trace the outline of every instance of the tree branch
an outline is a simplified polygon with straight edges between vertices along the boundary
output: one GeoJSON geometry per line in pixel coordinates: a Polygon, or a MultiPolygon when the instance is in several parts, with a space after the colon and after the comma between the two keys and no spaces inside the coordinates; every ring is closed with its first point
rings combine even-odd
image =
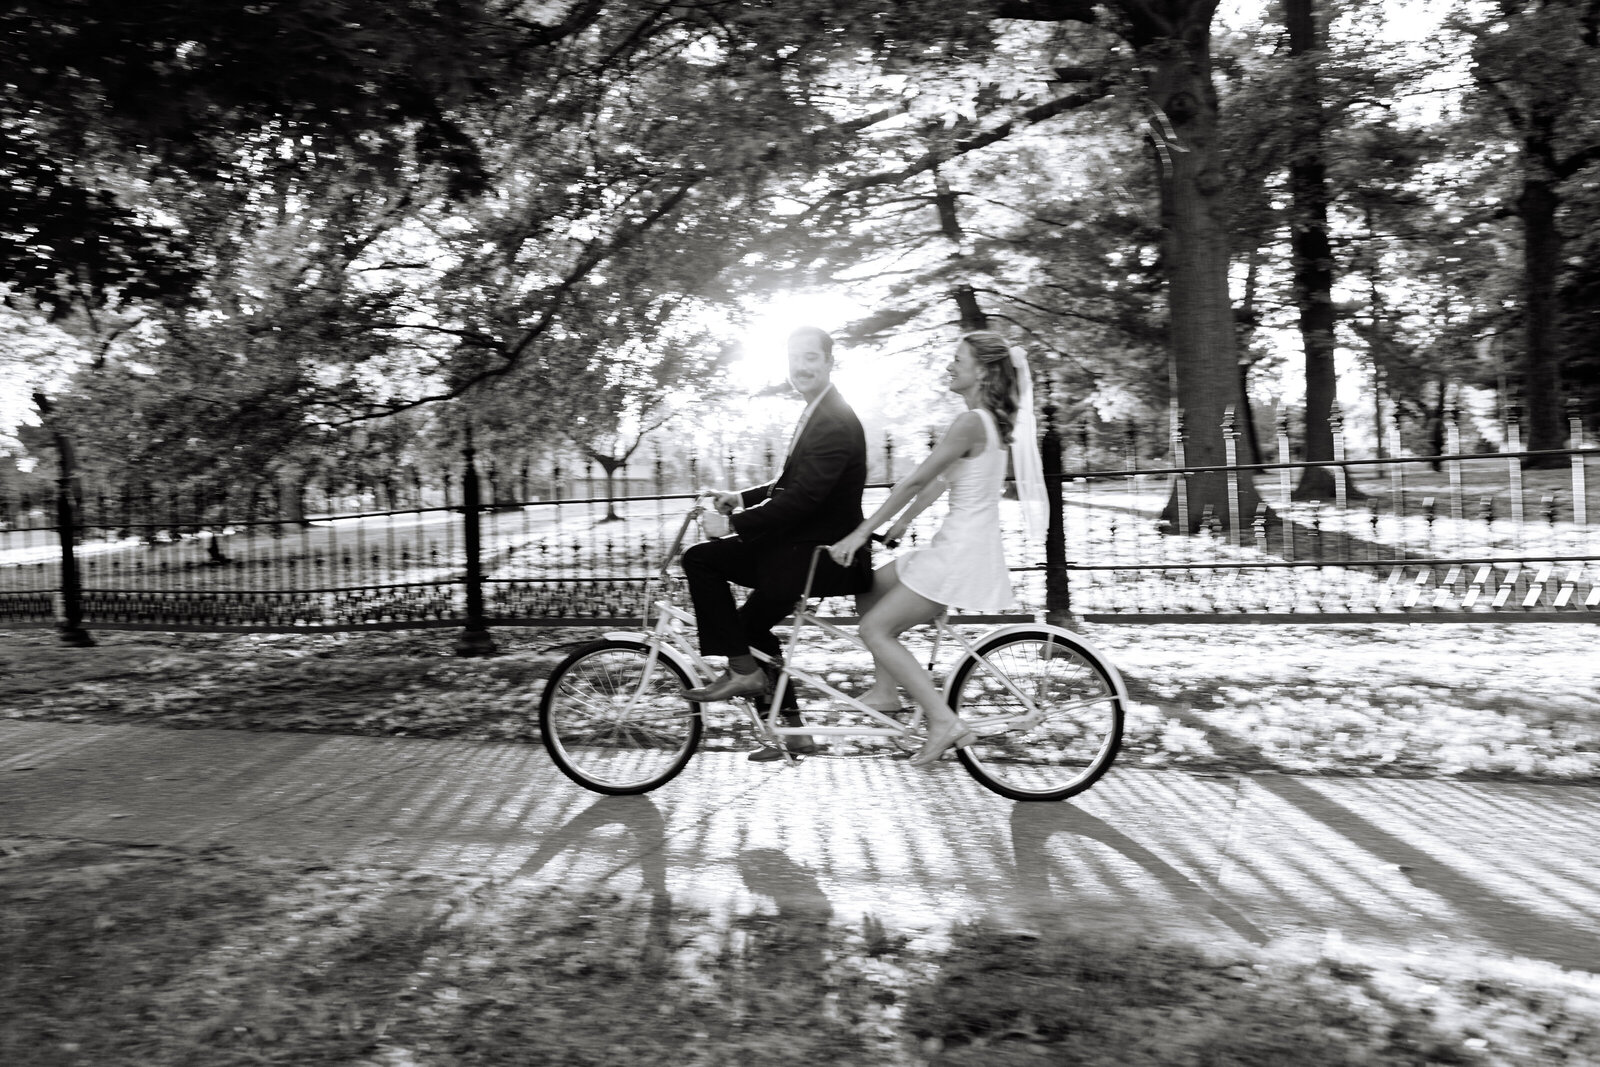
{"type": "Polygon", "coordinates": [[[999,0],[992,6],[996,18],[1032,21],[1078,21],[1094,24],[1099,20],[1095,0],[999,0]]]}
{"type": "Polygon", "coordinates": [[[1113,317],[1098,316],[1076,311],[1043,306],[1001,290],[978,288],[973,291],[994,297],[1001,301],[1020,306],[1041,314],[1057,318],[1069,318],[1116,330],[1142,342],[1153,343],[1160,339],[1159,331],[1147,328],[1142,325],[1113,317]]]}
{"type": "MultiPolygon", "coordinates": [[[[1172,19],[1156,12],[1148,0],[1117,0],[1117,4],[1127,17],[1133,30],[1131,43],[1141,45],[1151,40],[1179,36],[1177,28],[1172,19]]],[[[1214,11],[1216,0],[1202,0],[1202,6],[1208,3],[1214,11]]],[[[1212,14],[1208,11],[1202,15],[1208,24],[1212,14]]]]}
{"type": "Polygon", "coordinates": [[[497,341],[493,336],[479,331],[467,329],[455,329],[424,324],[396,322],[372,322],[366,328],[376,331],[412,331],[450,336],[458,338],[474,347],[487,348],[496,347],[497,341]]]}
{"type": "Polygon", "coordinates": [[[1111,78],[1103,77],[1092,86],[1080,92],[1047,101],[1033,107],[995,127],[948,145],[930,150],[917,160],[902,168],[866,176],[847,183],[842,188],[830,192],[823,201],[833,200],[877,186],[897,184],[909,178],[928,171],[951,159],[994,144],[1011,135],[1020,126],[1036,125],[1060,114],[1086,106],[1108,96],[1114,83],[1111,78]]]}
{"type": "Polygon", "coordinates": [[[1057,347],[1030,325],[1004,313],[996,312],[990,314],[990,318],[1012,323],[1042,346],[1064,361],[1073,363],[1085,374],[1093,378],[1097,377],[1093,371],[1074,355],[1057,347]]]}
{"type": "Polygon", "coordinates": [[[1511,128],[1521,134],[1526,130],[1527,118],[1518,109],[1515,101],[1502,89],[1499,81],[1488,78],[1478,78],[1478,83],[1500,106],[1505,113],[1511,128]]]}
{"type": "Polygon", "coordinates": [[[1558,163],[1554,169],[1556,176],[1560,179],[1568,179],[1596,161],[1600,161],[1600,141],[1589,145],[1579,150],[1558,163]]]}

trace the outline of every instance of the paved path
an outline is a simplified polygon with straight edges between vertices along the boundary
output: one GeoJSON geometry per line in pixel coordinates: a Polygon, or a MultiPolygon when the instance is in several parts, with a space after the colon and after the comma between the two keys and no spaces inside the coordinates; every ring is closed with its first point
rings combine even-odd
{"type": "Polygon", "coordinates": [[[568,783],[536,745],[73,725],[0,722],[0,835],[30,834],[181,846],[230,845],[248,852],[360,865],[448,871],[656,892],[722,915],[752,911],[771,898],[783,909],[857,921],[866,913],[906,928],[933,929],[949,919],[989,916],[1021,928],[1056,920],[1110,924],[1152,936],[1179,935],[1217,944],[1338,940],[1361,949],[1524,957],[1594,973],[1600,964],[1600,788],[1434,780],[1344,779],[1117,770],[1073,803],[1013,804],[982,789],[953,762],[927,773],[887,759],[811,759],[798,768],[750,765],[737,755],[701,755],[677,781],[645,798],[603,798],[568,783]]]}

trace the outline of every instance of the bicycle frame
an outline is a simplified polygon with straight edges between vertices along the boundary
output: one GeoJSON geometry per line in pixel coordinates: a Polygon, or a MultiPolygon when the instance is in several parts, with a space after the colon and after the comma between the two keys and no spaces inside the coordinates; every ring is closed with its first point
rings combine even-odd
{"type": "MultiPolygon", "coordinates": [[[[809,626],[865,650],[859,637],[820,617],[809,608],[817,567],[825,548],[819,545],[812,554],[804,586],[794,609],[789,637],[780,661],[756,649],[751,652],[760,661],[778,668],[778,677],[765,716],[749,703],[745,709],[758,735],[769,742],[793,735],[914,738],[926,715],[918,706],[908,721],[901,722],[837,689],[824,679],[795,665],[804,630],[809,626]],[[837,714],[841,705],[866,717],[870,725],[814,725],[786,726],[781,724],[781,701],[793,681],[800,681],[822,692],[835,705],[828,710],[837,714]]],[[[652,602],[647,595],[643,616],[649,650],[641,683],[641,695],[660,656],[666,654],[678,661],[692,678],[709,679],[716,673],[686,636],[695,623],[694,615],[664,600],[652,602]],[[648,627],[651,606],[657,614],[654,628],[648,627]]],[[[990,732],[1033,719],[1041,713],[1030,697],[1019,689],[1003,671],[978,652],[977,644],[950,626],[948,613],[943,613],[928,622],[935,632],[928,667],[931,672],[946,638],[951,638],[1014,696],[1024,710],[1020,713],[982,719],[971,724],[981,732],[990,732]]],[[[654,580],[664,583],[689,527],[705,509],[699,503],[686,514],[654,580]]],[[[782,743],[777,745],[789,763],[795,761],[782,743]]],[[[948,698],[954,671],[945,681],[945,693],[948,698]]],[[[607,637],[638,637],[634,634],[615,633],[607,637]]]]}
{"type": "MultiPolygon", "coordinates": [[[[932,672],[947,638],[958,647],[944,681],[942,699],[977,736],[964,741],[958,760],[984,788],[1014,800],[1062,800],[1089,788],[1112,766],[1122,738],[1128,692],[1115,668],[1083,637],[1037,620],[966,632],[952,624],[968,621],[942,612],[926,621],[933,642],[927,667],[932,672]]],[[[681,774],[702,740],[704,706],[688,694],[717,673],[700,654],[696,618],[676,591],[681,578],[670,573],[692,521],[707,514],[701,497],[685,517],[659,568],[646,585],[643,631],[616,632],[572,650],[552,671],[539,704],[540,738],[564,775],[585,788],[612,795],[634,795],[657,787],[681,774]],[[664,596],[657,583],[675,585],[664,596]]],[[[928,734],[927,707],[883,712],[829,684],[832,670],[807,670],[799,662],[806,647],[830,659],[841,643],[865,649],[850,619],[824,619],[812,597],[822,550],[813,552],[802,590],[793,605],[790,632],[770,656],[754,653],[777,680],[769,704],[756,694],[745,703],[751,726],[770,749],[761,758],[781,757],[791,767],[798,761],[784,741],[795,736],[886,738],[904,752],[924,742],[928,734]],[[816,725],[785,724],[782,710],[786,698],[799,683],[815,688],[823,699],[810,717],[816,725]],[[814,640],[816,631],[837,638],[837,643],[814,640]]]]}
{"type": "MultiPolygon", "coordinates": [[[[762,724],[773,736],[798,735],[886,736],[901,737],[912,735],[926,716],[921,707],[915,708],[911,720],[903,724],[840,691],[819,677],[794,666],[795,653],[800,645],[800,632],[804,626],[810,625],[865,650],[860,638],[821,618],[807,608],[800,607],[795,610],[788,646],[782,661],[775,661],[758,650],[752,650],[757,659],[777,666],[780,671],[769,711],[762,724]],[[884,725],[878,727],[780,726],[777,709],[791,677],[814,687],[834,699],[884,725]]],[[[1020,703],[1024,711],[1018,714],[986,717],[970,723],[976,732],[983,733],[1034,720],[1042,713],[1030,696],[1018,688],[1004,671],[979,652],[977,644],[950,625],[948,613],[943,613],[924,624],[933,628],[934,635],[928,670],[932,670],[944,640],[949,637],[1004,686],[1020,703]]],[[[948,699],[954,675],[952,670],[945,680],[944,693],[948,699]]],[[[1005,631],[996,629],[984,632],[985,639],[1005,631]]],[[[1017,629],[1035,629],[1030,624],[1017,629]]]]}

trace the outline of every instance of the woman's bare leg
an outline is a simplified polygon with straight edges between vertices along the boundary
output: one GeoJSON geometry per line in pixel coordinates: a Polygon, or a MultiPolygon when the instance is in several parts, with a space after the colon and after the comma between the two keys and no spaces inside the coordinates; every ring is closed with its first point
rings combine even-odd
{"type": "MultiPolygon", "coordinates": [[[[874,675],[872,685],[856,699],[877,710],[900,710],[902,704],[896,679],[880,658],[874,653],[874,675]]],[[[898,584],[895,568],[896,564],[892,561],[874,572],[872,586],[867,592],[857,595],[856,599],[858,615],[865,619],[889,589],[898,584]]]]}
{"type": "Polygon", "coordinates": [[[947,706],[932,677],[900,641],[899,636],[911,626],[926,622],[943,612],[945,606],[921,596],[895,580],[885,588],[861,620],[860,633],[880,670],[898,682],[922,709],[929,722],[929,740],[913,759],[914,764],[930,763],[969,732],[966,724],[947,706]]]}

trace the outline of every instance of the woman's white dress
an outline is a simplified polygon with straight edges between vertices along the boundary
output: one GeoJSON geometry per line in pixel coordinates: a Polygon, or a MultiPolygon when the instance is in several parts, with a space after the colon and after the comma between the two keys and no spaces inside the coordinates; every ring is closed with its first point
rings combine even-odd
{"type": "Polygon", "coordinates": [[[1009,455],[990,413],[981,407],[975,409],[984,422],[987,446],[980,454],[955,461],[948,470],[948,514],[929,544],[901,555],[896,561],[897,576],[904,585],[925,598],[953,608],[984,612],[1004,611],[1016,606],[1007,568],[1000,531],[999,506],[1009,455]]]}

